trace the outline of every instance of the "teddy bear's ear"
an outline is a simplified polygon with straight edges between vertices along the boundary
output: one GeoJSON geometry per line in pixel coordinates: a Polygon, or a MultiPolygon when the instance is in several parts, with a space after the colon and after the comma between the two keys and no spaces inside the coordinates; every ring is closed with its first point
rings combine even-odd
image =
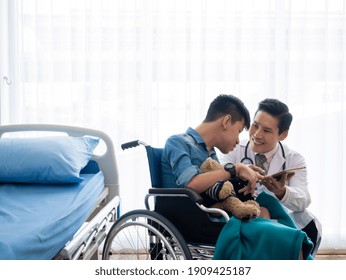
{"type": "Polygon", "coordinates": [[[200,169],[204,172],[210,171],[212,166],[212,159],[208,157],[202,164],[200,167],[200,169]]]}
{"type": "Polygon", "coordinates": [[[203,172],[213,171],[214,170],[221,169],[222,167],[217,161],[209,157],[208,157],[203,163],[200,168],[203,172]]]}

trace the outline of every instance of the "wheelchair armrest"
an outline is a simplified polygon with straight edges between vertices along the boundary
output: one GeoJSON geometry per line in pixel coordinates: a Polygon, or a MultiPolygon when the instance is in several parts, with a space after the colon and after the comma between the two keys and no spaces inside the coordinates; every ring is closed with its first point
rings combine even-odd
{"type": "Polygon", "coordinates": [[[149,189],[149,193],[150,195],[159,196],[186,196],[190,198],[194,202],[199,204],[203,203],[203,199],[200,194],[195,191],[191,189],[185,188],[151,188],[149,189]]]}
{"type": "Polygon", "coordinates": [[[172,197],[177,196],[184,196],[189,198],[195,203],[196,203],[201,210],[207,213],[214,214],[216,214],[223,217],[226,222],[230,219],[227,213],[223,210],[215,208],[209,208],[204,206],[203,203],[204,201],[201,195],[195,191],[191,189],[185,188],[150,188],[148,193],[145,199],[145,203],[146,207],[148,210],[150,209],[149,204],[149,197],[152,196],[156,197],[159,196],[165,197],[172,196],[172,197]]]}

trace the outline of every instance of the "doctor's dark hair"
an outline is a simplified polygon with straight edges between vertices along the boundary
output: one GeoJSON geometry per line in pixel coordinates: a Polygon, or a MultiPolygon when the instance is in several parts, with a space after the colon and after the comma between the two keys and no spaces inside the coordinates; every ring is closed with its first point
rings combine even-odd
{"type": "Polygon", "coordinates": [[[209,122],[214,121],[222,117],[227,115],[231,115],[232,119],[231,123],[244,120],[245,125],[246,129],[249,129],[250,123],[250,115],[248,110],[242,101],[238,98],[232,95],[221,94],[214,99],[211,103],[208,110],[205,118],[203,122],[209,122]]]}
{"type": "Polygon", "coordinates": [[[293,117],[289,110],[288,106],[284,103],[276,99],[272,99],[268,98],[259,103],[258,108],[255,114],[255,117],[258,111],[262,111],[267,113],[272,116],[278,119],[278,124],[279,134],[287,130],[289,130],[293,117]]]}

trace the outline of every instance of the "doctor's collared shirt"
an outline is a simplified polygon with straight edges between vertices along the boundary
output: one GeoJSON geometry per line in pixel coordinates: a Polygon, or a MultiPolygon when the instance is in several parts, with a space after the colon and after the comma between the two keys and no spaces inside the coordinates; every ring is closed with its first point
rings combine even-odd
{"type": "Polygon", "coordinates": [[[195,175],[202,173],[202,172],[199,168],[204,161],[209,157],[213,159],[218,160],[216,153],[213,147],[209,152],[204,141],[197,131],[192,128],[188,128],[186,132],[182,134],[174,135],[168,138],[163,152],[161,161],[162,181],[163,187],[175,187],[186,188],[188,184],[195,175]]]}

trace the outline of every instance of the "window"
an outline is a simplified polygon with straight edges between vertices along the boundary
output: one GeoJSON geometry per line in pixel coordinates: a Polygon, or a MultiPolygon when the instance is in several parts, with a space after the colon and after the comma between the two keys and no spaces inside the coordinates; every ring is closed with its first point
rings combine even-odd
{"type": "MultiPolygon", "coordinates": [[[[288,104],[294,116],[292,128],[286,142],[303,153],[308,162],[310,186],[313,202],[310,208],[323,223],[323,247],[342,248],[346,240],[346,206],[345,165],[346,153],[344,147],[346,126],[345,67],[346,6],[344,0],[285,0],[239,0],[235,1],[219,0],[151,0],[107,0],[97,1],[37,0],[13,1],[1,0],[1,37],[5,39],[0,47],[1,99],[1,123],[59,123],[86,126],[102,130],[110,134],[118,150],[125,210],[142,207],[143,198],[149,185],[145,159],[142,154],[139,161],[137,151],[120,151],[120,144],[138,138],[157,146],[162,146],[169,135],[185,131],[188,126],[196,126],[203,119],[210,101],[219,93],[230,93],[239,96],[253,113],[262,98],[277,97],[288,104]]],[[[241,137],[248,137],[245,131],[241,137]]]]}

